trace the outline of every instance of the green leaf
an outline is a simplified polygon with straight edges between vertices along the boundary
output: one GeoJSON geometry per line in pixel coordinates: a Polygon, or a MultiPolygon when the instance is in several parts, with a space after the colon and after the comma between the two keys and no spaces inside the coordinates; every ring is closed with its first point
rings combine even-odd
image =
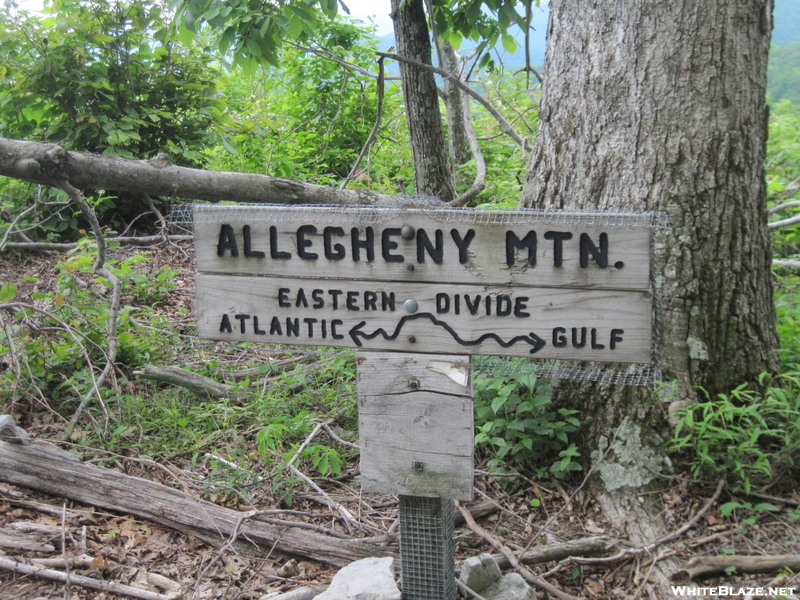
{"type": "Polygon", "coordinates": [[[304,19],[297,15],[293,15],[289,22],[287,30],[287,37],[291,40],[296,40],[302,33],[304,29],[304,19]]]}
{"type": "Polygon", "coordinates": [[[516,41],[513,36],[504,33],[502,36],[502,43],[505,50],[510,53],[514,53],[517,49],[517,45],[516,41]]]}
{"type": "Polygon", "coordinates": [[[5,303],[12,301],[16,295],[17,290],[17,286],[12,282],[5,282],[0,287],[0,302],[5,303]]]}

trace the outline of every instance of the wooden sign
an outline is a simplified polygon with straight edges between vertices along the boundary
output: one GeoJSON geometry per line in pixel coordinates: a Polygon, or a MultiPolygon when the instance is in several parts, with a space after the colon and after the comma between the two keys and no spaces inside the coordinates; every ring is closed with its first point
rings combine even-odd
{"type": "Polygon", "coordinates": [[[196,278],[199,337],[207,339],[418,352],[448,353],[470,355],[510,356],[616,362],[641,362],[651,343],[651,294],[647,291],[512,287],[419,283],[340,281],[296,278],[198,274],[196,278]]]}
{"type": "MultiPolygon", "coordinates": [[[[234,211],[221,220],[212,218],[214,207],[196,209],[195,229],[198,270],[202,272],[275,276],[302,276],[343,280],[366,280],[619,289],[649,290],[650,231],[647,227],[566,226],[546,223],[505,225],[501,222],[440,222],[420,210],[407,210],[384,219],[366,209],[353,209],[348,212],[309,208],[264,207],[265,219],[252,207],[238,215],[234,211]]],[[[482,211],[485,216],[498,216],[497,212],[482,211]]]]}
{"type": "Polygon", "coordinates": [[[495,355],[611,362],[650,362],[652,298],[649,281],[650,228],[534,222],[525,223],[518,213],[449,210],[430,213],[420,210],[335,209],[315,207],[196,207],[197,309],[200,338],[395,351],[495,355]]]}

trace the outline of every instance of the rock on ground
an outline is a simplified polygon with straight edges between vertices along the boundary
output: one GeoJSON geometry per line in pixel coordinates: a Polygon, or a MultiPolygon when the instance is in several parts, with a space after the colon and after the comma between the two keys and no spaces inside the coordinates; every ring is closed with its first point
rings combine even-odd
{"type": "Polygon", "coordinates": [[[462,566],[460,581],[487,600],[536,600],[535,592],[518,573],[513,573],[503,576],[494,558],[489,554],[481,554],[480,556],[467,559],[462,566]]]}
{"type": "Polygon", "coordinates": [[[383,558],[368,558],[357,561],[341,569],[333,579],[328,590],[317,596],[314,600],[401,600],[401,593],[395,581],[394,570],[394,559],[390,557],[383,558]]]}

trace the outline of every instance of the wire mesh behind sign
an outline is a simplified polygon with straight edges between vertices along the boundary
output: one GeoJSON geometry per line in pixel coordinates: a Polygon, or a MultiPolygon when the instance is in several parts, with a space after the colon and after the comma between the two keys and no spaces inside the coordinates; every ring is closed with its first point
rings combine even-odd
{"type": "Polygon", "coordinates": [[[217,221],[227,219],[246,220],[251,223],[262,222],[278,223],[307,222],[316,216],[323,218],[328,222],[352,223],[355,214],[359,223],[367,225],[379,224],[395,218],[404,210],[420,210],[428,217],[441,223],[517,225],[535,224],[592,226],[605,227],[649,227],[655,229],[669,227],[667,214],[657,212],[589,210],[573,211],[552,209],[488,210],[442,207],[441,203],[418,198],[400,198],[395,202],[378,206],[354,206],[306,205],[278,206],[282,209],[279,215],[268,211],[269,205],[259,204],[177,204],[173,206],[170,218],[171,224],[190,227],[195,219],[217,221]],[[213,206],[213,210],[206,211],[201,208],[213,206]],[[201,209],[192,215],[196,206],[201,209]]]}
{"type": "Polygon", "coordinates": [[[454,600],[456,596],[456,588],[454,567],[455,553],[454,525],[455,517],[455,509],[453,500],[410,496],[400,496],[400,539],[402,562],[401,567],[403,600],[454,600]]]}

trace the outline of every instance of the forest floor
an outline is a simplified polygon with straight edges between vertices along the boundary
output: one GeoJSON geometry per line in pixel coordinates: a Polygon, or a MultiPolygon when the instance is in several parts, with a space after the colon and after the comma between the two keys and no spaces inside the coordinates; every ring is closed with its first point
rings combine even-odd
{"type": "MultiPolygon", "coordinates": [[[[678,477],[660,480],[648,494],[658,495],[669,533],[691,525],[678,536],[652,548],[635,548],[605,521],[599,507],[583,482],[521,477],[508,481],[480,474],[476,479],[476,503],[495,506],[477,522],[486,533],[462,523],[455,530],[457,563],[484,552],[498,553],[491,541],[500,541],[518,556],[526,550],[583,538],[607,537],[614,549],[578,560],[567,558],[527,566],[532,573],[574,597],[589,599],[627,599],[659,597],[649,592],[648,577],[655,562],[670,556],[682,563],[698,556],[783,556],[800,554],[800,482],[783,478],[768,492],[776,497],[731,496],[726,489],[714,498],[717,482],[694,482],[678,477]],[[734,500],[741,506],[732,511],[720,508],[734,500]]],[[[211,546],[197,539],[136,518],[0,481],[0,557],[76,575],[120,583],[167,597],[191,599],[257,599],[272,592],[328,583],[338,570],[311,557],[284,556],[274,552],[260,557],[211,546]],[[29,549],[15,547],[2,536],[14,532],[31,537],[29,549]]],[[[385,536],[387,551],[397,551],[396,523],[398,508],[397,497],[363,493],[359,490],[357,453],[350,454],[338,477],[312,477],[316,484],[364,525],[365,532],[352,533],[332,511],[320,503],[318,494],[299,481],[274,482],[275,470],[254,471],[249,483],[239,487],[222,479],[211,481],[217,472],[208,458],[216,446],[198,441],[194,451],[164,459],[147,454],[134,445],[113,455],[106,449],[87,446],[88,437],[66,435],[69,416],[56,398],[47,406],[41,397],[11,397],[0,389],[1,412],[11,412],[32,438],[50,440],[87,460],[168,486],[178,482],[192,495],[241,511],[290,510],[281,518],[328,529],[343,537],[385,536]],[[291,507],[280,487],[291,486],[291,507]]],[[[779,587],[800,590],[800,577],[787,568],[774,568],[770,572],[749,574],[730,569],[695,582],[707,597],[745,598],[778,597],[749,592],[779,587]],[[707,588],[725,586],[724,594],[711,594],[707,588]]],[[[126,596],[4,571],[0,571],[0,600],[102,600],[126,596]]],[[[160,310],[190,325],[193,260],[189,247],[147,251],[148,267],[153,272],[166,266],[176,270],[177,288],[160,310]]],[[[0,280],[17,280],[22,299],[56,279],[58,256],[25,255],[0,260],[0,280]]],[[[210,353],[243,366],[255,364],[271,351],[266,348],[231,349],[188,342],[169,358],[171,365],[201,364],[210,353]]],[[[257,441],[252,428],[230,433],[227,446],[238,445],[242,461],[256,453],[257,441]]],[[[158,391],[155,384],[119,377],[125,393],[144,395],[158,391]]],[[[330,426],[355,442],[351,416],[331,415],[330,426]]],[[[343,399],[356,406],[353,381],[343,399]]],[[[132,251],[115,250],[123,257],[132,251]]]]}

